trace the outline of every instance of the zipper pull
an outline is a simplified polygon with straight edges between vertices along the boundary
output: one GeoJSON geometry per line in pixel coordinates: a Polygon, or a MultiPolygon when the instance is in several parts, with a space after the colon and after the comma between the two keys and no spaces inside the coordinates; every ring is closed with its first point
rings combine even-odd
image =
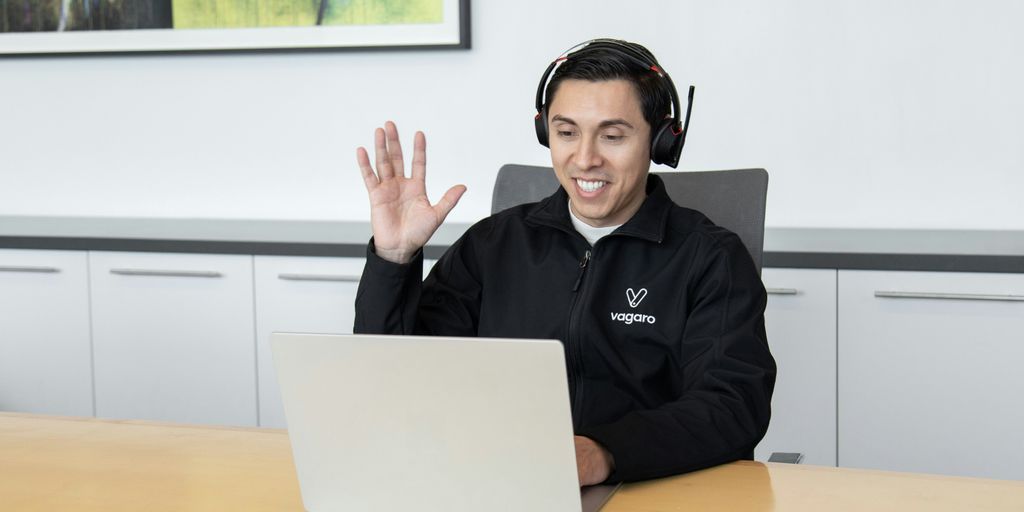
{"type": "Polygon", "coordinates": [[[579,274],[572,291],[577,291],[580,285],[587,266],[589,262],[591,255],[591,251],[587,250],[579,264],[579,274]]]}

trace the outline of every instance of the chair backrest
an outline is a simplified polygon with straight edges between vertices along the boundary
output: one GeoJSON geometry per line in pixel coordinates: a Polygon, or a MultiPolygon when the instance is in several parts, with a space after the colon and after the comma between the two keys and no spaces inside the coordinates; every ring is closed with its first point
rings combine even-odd
{"type": "MultiPolygon", "coordinates": [[[[671,172],[657,173],[664,182],[669,195],[676,204],[702,212],[716,224],[736,233],[748,249],[758,271],[761,272],[768,174],[765,169],[729,170],[693,172],[671,172]]],[[[559,185],[552,168],[545,167],[505,164],[499,171],[493,192],[491,213],[495,213],[520,204],[538,201],[554,192],[559,185]]]]}

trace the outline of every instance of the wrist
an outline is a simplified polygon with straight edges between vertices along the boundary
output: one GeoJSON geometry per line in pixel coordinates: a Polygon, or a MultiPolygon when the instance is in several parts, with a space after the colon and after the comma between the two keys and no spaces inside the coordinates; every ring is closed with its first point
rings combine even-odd
{"type": "Polygon", "coordinates": [[[411,262],[417,251],[411,251],[400,249],[382,249],[375,246],[374,251],[379,257],[387,261],[398,264],[407,264],[411,262]]]}

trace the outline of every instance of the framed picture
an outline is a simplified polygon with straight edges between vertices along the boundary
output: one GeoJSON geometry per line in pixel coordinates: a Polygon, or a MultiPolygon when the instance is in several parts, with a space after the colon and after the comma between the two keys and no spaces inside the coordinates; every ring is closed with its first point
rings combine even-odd
{"type": "Polygon", "coordinates": [[[158,52],[179,52],[447,48],[470,48],[468,0],[62,0],[0,0],[0,55],[75,54],[128,54],[158,52]]]}

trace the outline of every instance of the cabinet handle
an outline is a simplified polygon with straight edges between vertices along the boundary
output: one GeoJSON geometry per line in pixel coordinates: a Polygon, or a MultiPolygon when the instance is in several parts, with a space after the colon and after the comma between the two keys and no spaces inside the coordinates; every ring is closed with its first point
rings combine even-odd
{"type": "Polygon", "coordinates": [[[964,300],[1003,301],[1024,302],[1024,295],[973,294],[971,293],[943,293],[921,292],[881,291],[875,291],[873,296],[881,298],[904,298],[927,299],[964,300]]]}
{"type": "Polygon", "coordinates": [[[60,272],[60,269],[55,267],[27,266],[0,266],[0,272],[12,272],[35,273],[56,273],[60,272]]]}
{"type": "Polygon", "coordinates": [[[315,281],[338,282],[350,282],[359,283],[361,276],[357,275],[328,275],[306,274],[283,273],[278,275],[278,278],[283,280],[302,281],[315,281]]]}
{"type": "Polygon", "coordinates": [[[797,289],[793,288],[766,288],[766,292],[771,295],[796,295],[799,293],[797,289]]]}
{"type": "Polygon", "coordinates": [[[116,268],[109,270],[111,274],[135,276],[181,277],[219,278],[223,276],[222,272],[212,271],[169,270],[130,269],[120,269],[116,268]]]}

